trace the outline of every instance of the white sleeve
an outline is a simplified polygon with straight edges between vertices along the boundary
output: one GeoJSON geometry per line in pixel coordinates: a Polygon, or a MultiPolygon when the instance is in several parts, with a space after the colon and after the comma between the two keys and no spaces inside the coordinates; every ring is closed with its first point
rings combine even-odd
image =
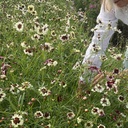
{"type": "Polygon", "coordinates": [[[110,39],[112,36],[114,32],[114,29],[113,28],[117,27],[117,21],[118,21],[116,17],[115,16],[114,9],[113,9],[110,11],[105,11],[104,8],[103,4],[102,4],[99,15],[98,15],[97,19],[97,23],[99,23],[95,26],[94,30],[94,34],[91,42],[87,50],[84,58],[83,63],[89,63],[87,62],[91,63],[91,65],[97,66],[99,69],[101,65],[101,62],[100,58],[101,54],[104,54],[104,52],[108,46],[110,39]],[[100,49],[101,50],[94,52],[94,51],[99,45],[100,49]]]}

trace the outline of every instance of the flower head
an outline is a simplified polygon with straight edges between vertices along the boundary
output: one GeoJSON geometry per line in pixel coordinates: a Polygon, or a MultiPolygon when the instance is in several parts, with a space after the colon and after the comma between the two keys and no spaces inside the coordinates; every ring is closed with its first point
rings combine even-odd
{"type": "Polygon", "coordinates": [[[1,87],[0,89],[0,102],[4,101],[3,100],[6,96],[6,95],[3,91],[1,87]]]}
{"type": "Polygon", "coordinates": [[[11,125],[16,128],[17,127],[22,126],[24,122],[24,120],[22,116],[23,115],[18,114],[14,114],[12,117],[11,121],[11,125]]]}
{"type": "Polygon", "coordinates": [[[93,122],[92,121],[88,121],[84,124],[84,128],[92,128],[93,126],[93,122]]]}
{"type": "Polygon", "coordinates": [[[79,116],[77,119],[77,122],[78,124],[82,122],[83,118],[82,120],[79,116]]]}
{"type": "Polygon", "coordinates": [[[119,94],[118,99],[121,103],[122,102],[125,100],[124,96],[120,95],[119,94]]]}
{"type": "Polygon", "coordinates": [[[102,106],[110,106],[111,104],[108,98],[102,98],[100,102],[102,106]]]}
{"type": "Polygon", "coordinates": [[[97,107],[93,107],[91,111],[92,114],[94,115],[98,114],[99,110],[99,108],[97,107]]]}
{"type": "Polygon", "coordinates": [[[105,88],[101,85],[99,84],[98,83],[95,87],[95,91],[100,93],[104,91],[105,88]]]}
{"type": "Polygon", "coordinates": [[[74,118],[75,116],[74,112],[68,112],[67,114],[67,118],[70,119],[74,118]]]}
{"type": "Polygon", "coordinates": [[[41,95],[44,96],[49,96],[51,93],[51,91],[47,89],[47,88],[43,86],[44,87],[41,87],[38,89],[41,95]]]}
{"type": "Polygon", "coordinates": [[[33,5],[28,5],[28,12],[31,13],[35,10],[35,9],[33,5]]]}
{"type": "Polygon", "coordinates": [[[34,113],[34,117],[37,118],[42,118],[43,117],[43,113],[41,111],[37,111],[34,113]]]}
{"type": "Polygon", "coordinates": [[[22,84],[23,85],[18,88],[22,91],[24,91],[26,89],[33,87],[30,82],[26,81],[27,82],[23,82],[22,84]]]}
{"type": "Polygon", "coordinates": [[[45,61],[44,64],[44,65],[51,66],[55,66],[59,63],[58,62],[53,60],[54,59],[49,59],[45,61]]]}
{"type": "Polygon", "coordinates": [[[33,56],[33,53],[34,49],[32,48],[26,48],[25,50],[24,48],[24,53],[29,56],[33,56]]]}
{"type": "Polygon", "coordinates": [[[102,124],[101,124],[96,127],[98,128],[107,128],[102,124]]]}
{"type": "Polygon", "coordinates": [[[43,114],[43,115],[45,119],[50,119],[50,113],[46,112],[43,114]]]}
{"type": "Polygon", "coordinates": [[[20,21],[18,22],[14,25],[14,27],[18,32],[22,32],[24,27],[24,24],[20,21]]]}
{"type": "Polygon", "coordinates": [[[60,39],[63,43],[64,42],[68,40],[69,40],[69,35],[65,34],[61,34],[63,35],[60,35],[60,39]]]}
{"type": "Polygon", "coordinates": [[[18,84],[12,84],[10,87],[10,92],[13,94],[18,94],[19,92],[19,88],[18,90],[19,86],[18,84]]]}
{"type": "Polygon", "coordinates": [[[93,53],[96,53],[100,51],[101,49],[101,47],[97,44],[93,44],[92,49],[91,49],[93,53]]]}
{"type": "Polygon", "coordinates": [[[50,43],[46,42],[43,44],[41,44],[41,49],[46,51],[50,52],[54,50],[54,48],[50,43]]]}

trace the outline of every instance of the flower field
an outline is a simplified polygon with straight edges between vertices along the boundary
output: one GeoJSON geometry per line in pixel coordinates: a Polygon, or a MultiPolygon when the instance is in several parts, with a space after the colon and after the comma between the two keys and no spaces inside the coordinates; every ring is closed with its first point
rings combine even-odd
{"type": "MultiPolygon", "coordinates": [[[[79,78],[85,67],[81,64],[86,50],[91,40],[90,32],[95,30],[90,27],[91,20],[90,22],[87,15],[86,16],[88,10],[84,11],[81,9],[75,9],[74,4],[72,0],[18,0],[8,0],[6,1],[0,1],[0,76],[0,128],[128,128],[128,76],[127,72],[122,72],[122,62],[124,58],[124,54],[115,47],[112,47],[108,49],[105,56],[101,56],[103,63],[101,69],[104,73],[106,75],[94,85],[90,81],[83,89],[83,95],[79,98],[77,91],[79,78]]],[[[93,53],[100,49],[95,47],[93,53]]],[[[91,4],[91,8],[93,8],[91,4]]]]}

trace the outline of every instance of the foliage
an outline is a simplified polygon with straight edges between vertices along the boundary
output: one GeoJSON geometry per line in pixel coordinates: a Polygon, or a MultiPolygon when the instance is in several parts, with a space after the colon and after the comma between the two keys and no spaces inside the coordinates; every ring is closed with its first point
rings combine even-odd
{"type": "MultiPolygon", "coordinates": [[[[101,93],[95,92],[93,91],[90,93],[92,86],[89,82],[83,97],[79,98],[77,94],[78,79],[83,69],[81,62],[83,58],[83,55],[90,41],[90,37],[88,37],[89,29],[90,27],[88,23],[90,23],[88,17],[92,14],[87,14],[88,10],[84,11],[80,10],[75,11],[73,2],[69,0],[34,0],[36,1],[30,0],[10,0],[8,1],[0,1],[0,17],[1,21],[0,26],[0,64],[1,68],[0,77],[0,128],[12,127],[25,128],[71,128],[76,127],[80,128],[92,126],[94,128],[102,126],[110,127],[116,127],[116,125],[123,124],[124,127],[127,126],[127,111],[128,107],[127,102],[127,77],[122,78],[119,84],[118,81],[118,94],[115,94],[113,88],[111,91],[105,90],[101,93]],[[105,115],[93,115],[92,110],[95,106],[105,111],[105,115]],[[108,97],[112,105],[105,107],[100,103],[100,99],[104,97],[108,97]],[[121,95],[125,99],[121,103],[117,97],[121,95]],[[84,27],[84,26],[86,26],[86,32],[84,27]]],[[[118,51],[115,47],[114,50],[110,49],[108,50],[112,52],[107,52],[107,58],[103,65],[102,70],[111,72],[114,69],[120,67],[124,56],[118,57],[112,59],[113,52],[118,54],[118,51]]],[[[105,77],[101,83],[105,87],[106,78],[105,77]]],[[[116,80],[116,76],[111,80],[116,80]]]]}

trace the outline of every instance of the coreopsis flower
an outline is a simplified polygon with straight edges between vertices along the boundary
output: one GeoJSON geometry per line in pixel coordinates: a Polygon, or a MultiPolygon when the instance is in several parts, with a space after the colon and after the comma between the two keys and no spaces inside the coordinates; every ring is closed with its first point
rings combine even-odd
{"type": "Polygon", "coordinates": [[[73,48],[73,52],[78,53],[80,53],[80,50],[75,48],[73,48]]]}
{"type": "Polygon", "coordinates": [[[46,35],[48,33],[49,29],[49,28],[48,24],[44,24],[43,27],[40,27],[36,29],[37,33],[37,34],[42,35],[46,35]]]}
{"type": "MultiPolygon", "coordinates": [[[[114,93],[117,94],[118,92],[118,86],[120,83],[120,79],[116,79],[113,85],[112,84],[114,91],[114,93]]],[[[109,87],[110,87],[110,86],[109,85],[109,87]]]]}
{"type": "Polygon", "coordinates": [[[50,43],[46,42],[47,43],[41,44],[41,48],[42,50],[50,52],[54,50],[54,48],[50,43]]]}
{"type": "Polygon", "coordinates": [[[37,10],[36,12],[35,10],[31,12],[31,14],[36,16],[37,14],[37,10]]]}
{"type": "Polygon", "coordinates": [[[30,45],[29,47],[25,41],[21,43],[22,48],[30,48],[30,45]]]}
{"type": "Polygon", "coordinates": [[[55,30],[52,30],[51,32],[51,36],[55,37],[56,35],[55,30]]]}
{"type": "Polygon", "coordinates": [[[4,89],[0,88],[0,102],[2,102],[6,96],[6,95],[3,90],[4,89]]]}
{"type": "Polygon", "coordinates": [[[70,37],[71,39],[75,39],[76,38],[75,33],[76,32],[72,31],[70,33],[70,37]]]}
{"type": "Polygon", "coordinates": [[[55,66],[59,63],[58,62],[53,60],[54,59],[49,59],[45,61],[44,64],[44,65],[51,66],[55,66]]]}
{"type": "Polygon", "coordinates": [[[1,73],[2,75],[6,75],[7,73],[8,68],[11,68],[11,65],[4,63],[3,63],[1,67],[1,73]]]}
{"type": "Polygon", "coordinates": [[[113,89],[115,85],[114,86],[115,80],[110,80],[108,81],[107,81],[105,85],[106,85],[106,89],[109,90],[113,89]]]}
{"type": "Polygon", "coordinates": [[[112,28],[112,24],[109,20],[109,22],[106,27],[107,30],[114,29],[112,28]]]}
{"type": "Polygon", "coordinates": [[[93,115],[97,115],[99,111],[99,108],[97,107],[93,107],[91,111],[91,112],[93,115]]]}
{"type": "Polygon", "coordinates": [[[82,18],[84,17],[84,12],[80,10],[78,12],[78,16],[82,18]]]}
{"type": "Polygon", "coordinates": [[[106,128],[105,125],[101,124],[96,127],[98,128],[106,128]]]}
{"type": "Polygon", "coordinates": [[[49,96],[51,93],[51,91],[45,87],[43,87],[45,86],[41,87],[38,89],[39,93],[43,96],[49,96]]]}
{"type": "Polygon", "coordinates": [[[24,27],[24,24],[20,21],[18,22],[14,25],[14,27],[18,32],[22,32],[24,27]]]}
{"type": "Polygon", "coordinates": [[[123,127],[123,123],[122,122],[118,122],[116,125],[117,128],[122,128],[123,127]]]}
{"type": "Polygon", "coordinates": [[[106,79],[108,79],[106,80],[114,83],[115,81],[114,75],[107,75],[106,79]]]}
{"type": "Polygon", "coordinates": [[[121,116],[125,118],[127,117],[124,113],[120,113],[121,116]]]}
{"type": "Polygon", "coordinates": [[[61,36],[60,34],[60,39],[63,43],[64,42],[68,40],[69,40],[69,35],[67,34],[62,34],[61,36]]]}
{"type": "Polygon", "coordinates": [[[115,54],[111,55],[112,58],[116,60],[122,60],[122,54],[115,54]]]}
{"type": "Polygon", "coordinates": [[[101,55],[100,58],[101,61],[106,61],[108,59],[105,55],[101,55]]]}
{"type": "Polygon", "coordinates": [[[42,28],[43,35],[46,35],[48,32],[49,28],[48,24],[44,24],[42,28]]]}
{"type": "Polygon", "coordinates": [[[125,99],[124,96],[120,95],[119,94],[118,99],[120,102],[124,102],[125,99]]]}
{"type": "Polygon", "coordinates": [[[50,119],[50,113],[46,112],[44,114],[43,112],[43,117],[46,119],[50,119]]]}
{"type": "Polygon", "coordinates": [[[57,102],[62,102],[64,98],[63,97],[62,95],[58,95],[57,98],[57,102]]]}
{"type": "Polygon", "coordinates": [[[35,1],[40,3],[45,2],[45,0],[35,0],[35,1]]]}
{"type": "Polygon", "coordinates": [[[43,117],[43,113],[41,111],[37,111],[34,113],[34,117],[37,118],[42,118],[43,117]]]}
{"type": "Polygon", "coordinates": [[[66,26],[65,31],[65,32],[69,32],[68,31],[70,27],[68,26],[66,26]]]}
{"type": "Polygon", "coordinates": [[[35,22],[33,27],[36,32],[40,35],[42,34],[41,31],[42,33],[42,29],[40,27],[40,23],[38,23],[37,21],[35,22]]]}
{"type": "Polygon", "coordinates": [[[28,12],[31,13],[35,10],[35,7],[32,5],[28,5],[28,12]]]}
{"type": "Polygon", "coordinates": [[[119,73],[119,68],[118,70],[117,68],[113,70],[113,74],[118,75],[119,73]]]}
{"type": "Polygon", "coordinates": [[[128,109],[128,101],[126,104],[126,108],[128,109]]]}
{"type": "Polygon", "coordinates": [[[108,49],[108,52],[112,53],[111,54],[115,53],[115,47],[112,47],[108,49]]]}
{"type": "Polygon", "coordinates": [[[93,126],[93,122],[92,121],[88,121],[84,124],[84,128],[92,128],[93,126]]]}
{"type": "Polygon", "coordinates": [[[39,24],[39,17],[37,16],[33,18],[33,21],[36,25],[36,23],[39,24]]]}
{"type": "Polygon", "coordinates": [[[123,32],[122,31],[116,27],[114,27],[113,30],[119,33],[119,34],[123,32]]]}
{"type": "Polygon", "coordinates": [[[101,49],[100,45],[99,47],[98,44],[93,44],[92,49],[91,48],[92,52],[95,52],[93,53],[97,52],[96,53],[99,52],[101,49]]]}
{"type": "Polygon", "coordinates": [[[19,5],[17,5],[17,9],[22,11],[26,9],[26,6],[23,4],[19,5]]]}
{"type": "Polygon", "coordinates": [[[111,104],[108,98],[102,98],[100,101],[100,102],[103,107],[108,106],[112,105],[111,104]]]}
{"type": "Polygon", "coordinates": [[[9,89],[12,94],[16,94],[19,93],[19,85],[17,84],[12,84],[11,86],[10,84],[10,89],[9,89]]]}
{"type": "Polygon", "coordinates": [[[18,114],[14,114],[12,117],[11,121],[11,125],[16,128],[23,125],[24,124],[24,120],[22,116],[23,115],[18,114]]]}
{"type": "Polygon", "coordinates": [[[33,49],[31,48],[26,48],[25,50],[24,48],[24,53],[29,56],[33,56],[33,49]]]}
{"type": "Polygon", "coordinates": [[[98,83],[95,87],[95,91],[100,93],[104,91],[105,88],[101,85],[99,84],[98,83]]]}
{"type": "Polygon", "coordinates": [[[40,40],[40,38],[41,38],[39,34],[35,34],[30,38],[33,40],[40,40]]]}
{"type": "Polygon", "coordinates": [[[1,75],[0,76],[1,79],[6,79],[7,77],[7,76],[3,74],[1,75]]]}
{"type": "Polygon", "coordinates": [[[88,68],[90,73],[91,72],[100,73],[100,69],[95,66],[89,66],[88,68]]]}
{"type": "Polygon", "coordinates": [[[91,29],[91,33],[92,32],[96,31],[99,27],[96,27],[99,25],[95,26],[95,27],[91,29]]]}
{"type": "Polygon", "coordinates": [[[72,69],[75,70],[79,68],[80,68],[80,62],[76,62],[72,69]]]}
{"type": "Polygon", "coordinates": [[[99,117],[100,115],[101,117],[105,115],[104,110],[103,109],[99,109],[98,113],[99,117]]]}
{"type": "Polygon", "coordinates": [[[24,111],[20,111],[19,109],[18,113],[23,115],[28,116],[28,112],[24,111]]]}
{"type": "Polygon", "coordinates": [[[76,27],[75,26],[71,26],[72,31],[73,30],[76,30],[76,27]]]}
{"type": "Polygon", "coordinates": [[[22,5],[18,5],[17,8],[17,9],[21,11],[24,16],[27,12],[26,7],[24,4],[20,4],[22,5]]]}
{"type": "Polygon", "coordinates": [[[10,42],[9,44],[6,44],[7,48],[10,48],[14,46],[14,42],[10,42]]]}
{"type": "Polygon", "coordinates": [[[47,124],[49,125],[45,125],[44,128],[51,128],[51,124],[47,124]]]}
{"type": "Polygon", "coordinates": [[[67,118],[71,120],[71,118],[72,120],[75,116],[74,112],[68,112],[67,114],[67,118]]]}
{"type": "Polygon", "coordinates": [[[79,116],[77,119],[77,123],[80,124],[81,123],[83,119],[82,120],[79,116]]]}
{"type": "Polygon", "coordinates": [[[6,14],[7,19],[8,19],[12,20],[14,17],[12,15],[8,14],[6,14]]]}
{"type": "Polygon", "coordinates": [[[63,81],[60,81],[62,82],[58,82],[60,83],[58,84],[64,88],[68,85],[63,81]]]}
{"type": "Polygon", "coordinates": [[[23,91],[29,88],[32,88],[33,87],[30,82],[27,81],[20,84],[23,85],[19,87],[19,90],[23,91]]]}

